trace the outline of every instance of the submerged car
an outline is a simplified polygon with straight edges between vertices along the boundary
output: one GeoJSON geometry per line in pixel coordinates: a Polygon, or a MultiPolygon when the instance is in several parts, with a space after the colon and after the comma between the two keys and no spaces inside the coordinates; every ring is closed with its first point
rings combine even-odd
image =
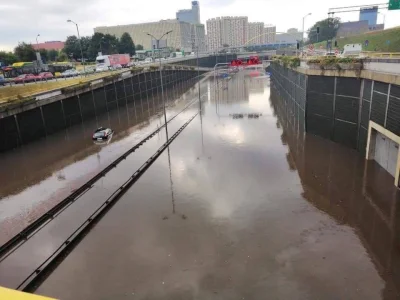
{"type": "Polygon", "coordinates": [[[109,128],[100,127],[93,133],[92,140],[97,141],[102,141],[106,140],[110,138],[114,132],[109,128]]]}

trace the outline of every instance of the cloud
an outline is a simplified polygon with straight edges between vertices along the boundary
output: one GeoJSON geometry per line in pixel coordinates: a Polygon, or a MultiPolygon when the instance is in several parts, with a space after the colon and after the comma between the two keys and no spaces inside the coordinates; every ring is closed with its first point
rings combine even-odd
{"type": "MultiPolygon", "coordinates": [[[[6,3],[0,3],[0,10],[2,14],[0,20],[0,50],[6,49],[11,50],[20,42],[35,43],[36,34],[41,34],[40,41],[65,40],[67,36],[76,34],[76,30],[73,25],[66,22],[67,19],[71,19],[78,23],[81,35],[93,35],[93,28],[99,26],[108,26],[155,21],[163,19],[174,19],[176,10],[190,8],[191,0],[146,0],[145,4],[138,6],[138,2],[130,0],[68,0],[14,0],[6,3]]],[[[316,0],[308,0],[301,2],[294,0],[281,1],[270,0],[200,0],[200,16],[204,24],[207,19],[222,16],[248,16],[251,22],[259,21],[268,24],[277,24],[277,31],[284,31],[291,27],[300,28],[302,23],[302,17],[310,11],[314,14],[306,19],[306,29],[317,21],[327,17],[328,8],[332,6],[327,2],[316,0]]],[[[400,18],[400,11],[386,12],[386,22],[389,27],[398,26],[400,18]]],[[[333,6],[337,6],[356,5],[355,0],[336,0],[333,6]]],[[[350,13],[339,16],[345,21],[358,19],[358,13],[350,13]]],[[[365,4],[377,2],[373,0],[365,0],[365,4]]]]}

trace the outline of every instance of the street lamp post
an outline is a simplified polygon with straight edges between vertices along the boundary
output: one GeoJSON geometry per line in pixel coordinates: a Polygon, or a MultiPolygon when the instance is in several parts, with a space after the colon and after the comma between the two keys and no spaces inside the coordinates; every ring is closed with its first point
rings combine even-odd
{"type": "Polygon", "coordinates": [[[385,26],[386,14],[379,12],[377,12],[383,16],[383,29],[385,29],[385,26]]]}
{"type": "MultiPolygon", "coordinates": [[[[164,116],[165,126],[167,125],[166,108],[164,96],[163,83],[162,69],[161,56],[159,59],[160,64],[159,69],[161,85],[162,98],[163,102],[163,106],[164,116]]],[[[159,41],[165,36],[171,33],[173,31],[171,30],[165,33],[158,39],[151,34],[146,32],[146,34],[156,40],[157,50],[159,50],[159,41]]],[[[152,45],[151,45],[152,47],[154,46],[152,45]]]]}
{"type": "Polygon", "coordinates": [[[81,55],[81,60],[83,67],[85,75],[86,75],[86,71],[84,61],[82,45],[80,36],[79,31],[79,29],[78,24],[73,21],[69,19],[70,20],[67,20],[68,23],[72,23],[76,25],[78,38],[80,47],[81,55]]]}
{"type": "Polygon", "coordinates": [[[303,17],[302,30],[302,53],[301,53],[303,56],[304,48],[304,38],[305,22],[305,18],[308,16],[312,15],[312,13],[309,13],[303,17]]]}
{"type": "Polygon", "coordinates": [[[39,49],[38,36],[39,38],[40,34],[37,34],[36,39],[37,47],[36,54],[36,58],[38,62],[39,65],[38,66],[41,70],[42,66],[42,61],[39,49]]]}
{"type": "Polygon", "coordinates": [[[100,51],[103,56],[102,46],[102,43],[104,39],[104,38],[103,36],[100,40],[100,51]]]}

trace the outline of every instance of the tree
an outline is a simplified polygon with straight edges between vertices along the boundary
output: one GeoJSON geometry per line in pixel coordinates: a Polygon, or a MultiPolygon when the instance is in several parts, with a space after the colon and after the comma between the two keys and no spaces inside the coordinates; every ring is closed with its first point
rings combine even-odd
{"type": "Polygon", "coordinates": [[[332,39],[337,36],[336,35],[339,27],[340,22],[340,18],[329,18],[319,21],[312,26],[308,34],[308,38],[310,43],[315,43],[319,41],[323,41],[332,39]],[[317,27],[319,27],[319,34],[317,34],[317,27]]]}
{"type": "Polygon", "coordinates": [[[126,54],[135,55],[135,45],[129,33],[125,32],[121,37],[118,44],[118,52],[121,54],[126,54]]]}
{"type": "Polygon", "coordinates": [[[59,56],[59,52],[56,50],[49,50],[48,53],[48,60],[50,61],[54,61],[52,62],[56,61],[58,56],[59,56]]]}
{"type": "Polygon", "coordinates": [[[38,50],[39,52],[42,60],[45,64],[48,60],[48,51],[45,49],[40,49],[38,50]]]}
{"type": "Polygon", "coordinates": [[[72,58],[77,59],[80,57],[81,57],[80,47],[78,38],[74,35],[72,36],[68,36],[63,49],[64,53],[68,55],[68,57],[71,57],[72,55],[72,58]]]}
{"type": "Polygon", "coordinates": [[[109,54],[114,54],[118,53],[118,45],[119,41],[118,40],[114,35],[106,34],[104,37],[102,45],[103,52],[109,54]]]}
{"type": "Polygon", "coordinates": [[[31,44],[27,44],[23,42],[21,43],[19,43],[17,47],[14,49],[14,53],[20,62],[30,62],[36,60],[36,56],[35,51],[31,44]]]}
{"type": "Polygon", "coordinates": [[[63,52],[64,51],[70,58],[72,54],[72,59],[78,60],[80,61],[82,57],[81,48],[81,44],[82,46],[82,50],[84,59],[88,59],[89,57],[89,49],[91,45],[92,39],[92,37],[81,37],[81,41],[75,36],[68,36],[64,46],[63,52]]]}
{"type": "Polygon", "coordinates": [[[144,49],[142,45],[141,44],[137,44],[135,48],[135,50],[143,50],[144,49]]]}
{"type": "Polygon", "coordinates": [[[11,52],[0,51],[0,62],[5,65],[12,65],[14,63],[18,61],[18,59],[16,55],[15,55],[11,52]]]}
{"type": "Polygon", "coordinates": [[[100,33],[96,33],[92,36],[90,45],[88,51],[88,58],[91,60],[95,60],[99,52],[105,53],[103,49],[104,41],[105,37],[104,34],[100,33]]]}
{"type": "Polygon", "coordinates": [[[68,56],[65,52],[61,52],[57,58],[57,62],[65,62],[69,61],[69,57],[68,56]]]}

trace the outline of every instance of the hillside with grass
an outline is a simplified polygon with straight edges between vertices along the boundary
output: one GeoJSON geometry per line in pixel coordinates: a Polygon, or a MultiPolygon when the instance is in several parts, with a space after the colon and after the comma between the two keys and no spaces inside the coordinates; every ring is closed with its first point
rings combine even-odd
{"type": "MultiPolygon", "coordinates": [[[[343,49],[344,45],[348,44],[361,43],[363,46],[363,51],[368,51],[391,52],[400,52],[400,27],[396,27],[386,30],[369,32],[364,34],[343,38],[337,39],[338,43],[338,48],[343,49]],[[366,48],[365,43],[366,39],[369,41],[369,45],[366,48]],[[388,40],[391,43],[387,43],[388,40]]],[[[326,41],[314,44],[315,48],[318,49],[322,46],[324,50],[326,47],[326,41]]],[[[334,45],[331,47],[334,48],[334,45]]]]}

